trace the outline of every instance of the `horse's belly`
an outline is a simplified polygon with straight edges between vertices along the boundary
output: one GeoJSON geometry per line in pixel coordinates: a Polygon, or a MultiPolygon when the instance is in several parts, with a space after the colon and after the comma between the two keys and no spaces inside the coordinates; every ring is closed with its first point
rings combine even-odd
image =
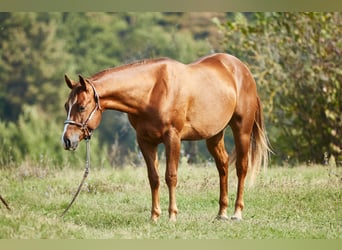
{"type": "Polygon", "coordinates": [[[196,140],[207,139],[217,134],[221,131],[227,126],[230,119],[228,118],[227,118],[218,123],[213,122],[213,120],[209,120],[211,121],[210,123],[208,120],[204,121],[199,124],[192,125],[190,124],[186,124],[183,129],[181,133],[181,139],[184,140],[196,140]]]}
{"type": "Polygon", "coordinates": [[[217,134],[226,128],[232,116],[233,112],[227,112],[221,116],[209,114],[196,117],[197,118],[190,121],[186,122],[181,133],[182,140],[194,140],[207,139],[217,134]]]}
{"type": "Polygon", "coordinates": [[[236,97],[234,93],[229,93],[224,95],[220,94],[216,95],[207,94],[205,97],[193,102],[193,106],[189,107],[186,117],[186,121],[182,133],[182,139],[187,140],[206,139],[211,137],[217,134],[224,129],[228,124],[234,112],[236,105],[236,97]]]}

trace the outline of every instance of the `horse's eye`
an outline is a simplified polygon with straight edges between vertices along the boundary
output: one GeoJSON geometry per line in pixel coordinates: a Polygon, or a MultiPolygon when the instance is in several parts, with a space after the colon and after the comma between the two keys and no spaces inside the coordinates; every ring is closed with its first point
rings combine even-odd
{"type": "Polygon", "coordinates": [[[84,106],[80,106],[79,109],[80,113],[81,112],[85,111],[85,107],[84,106]]]}

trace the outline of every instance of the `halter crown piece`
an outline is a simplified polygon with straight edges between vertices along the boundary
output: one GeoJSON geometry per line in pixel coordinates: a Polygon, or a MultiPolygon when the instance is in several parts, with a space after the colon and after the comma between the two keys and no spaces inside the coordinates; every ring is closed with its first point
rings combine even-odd
{"type": "Polygon", "coordinates": [[[64,124],[69,124],[77,126],[81,128],[81,130],[85,131],[86,136],[85,137],[86,141],[90,139],[92,134],[92,130],[88,128],[88,122],[90,121],[97,110],[102,110],[100,104],[99,96],[96,90],[94,85],[90,82],[88,81],[92,88],[93,89],[95,102],[95,106],[91,113],[90,113],[88,117],[83,123],[74,121],[72,120],[66,120],[65,119],[64,124]]]}

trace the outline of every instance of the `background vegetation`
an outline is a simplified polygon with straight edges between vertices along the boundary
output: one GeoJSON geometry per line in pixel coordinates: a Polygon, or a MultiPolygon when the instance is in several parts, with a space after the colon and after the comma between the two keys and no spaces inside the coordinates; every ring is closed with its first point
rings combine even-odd
{"type": "MultiPolygon", "coordinates": [[[[167,56],[188,63],[202,56],[215,52],[226,52],[236,55],[249,65],[256,79],[263,103],[268,134],[275,153],[272,157],[275,164],[294,164],[300,162],[324,163],[330,159],[335,163],[341,163],[341,129],[342,34],[341,13],[144,13],[0,13],[0,167],[17,166],[29,161],[58,167],[79,165],[83,152],[67,153],[62,149],[60,141],[65,113],[63,105],[69,91],[63,80],[64,73],[75,79],[79,73],[87,77],[100,70],[144,58],[167,56]]],[[[134,132],[129,125],[125,115],[118,112],[108,111],[92,141],[93,162],[100,166],[141,165],[134,132]]],[[[203,143],[184,143],[183,156],[192,162],[207,161],[209,157],[203,143]]],[[[228,149],[233,148],[229,128],[227,132],[228,149]]]]}

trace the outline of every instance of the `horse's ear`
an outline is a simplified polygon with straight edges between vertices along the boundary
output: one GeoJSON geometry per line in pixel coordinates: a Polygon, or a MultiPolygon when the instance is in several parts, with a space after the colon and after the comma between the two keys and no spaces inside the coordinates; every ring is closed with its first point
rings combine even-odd
{"type": "Polygon", "coordinates": [[[82,86],[87,90],[87,82],[85,81],[87,81],[83,76],[79,75],[79,81],[82,86]]]}
{"type": "Polygon", "coordinates": [[[77,84],[72,80],[66,75],[64,75],[65,81],[67,85],[70,89],[74,89],[72,88],[77,84]]]}

